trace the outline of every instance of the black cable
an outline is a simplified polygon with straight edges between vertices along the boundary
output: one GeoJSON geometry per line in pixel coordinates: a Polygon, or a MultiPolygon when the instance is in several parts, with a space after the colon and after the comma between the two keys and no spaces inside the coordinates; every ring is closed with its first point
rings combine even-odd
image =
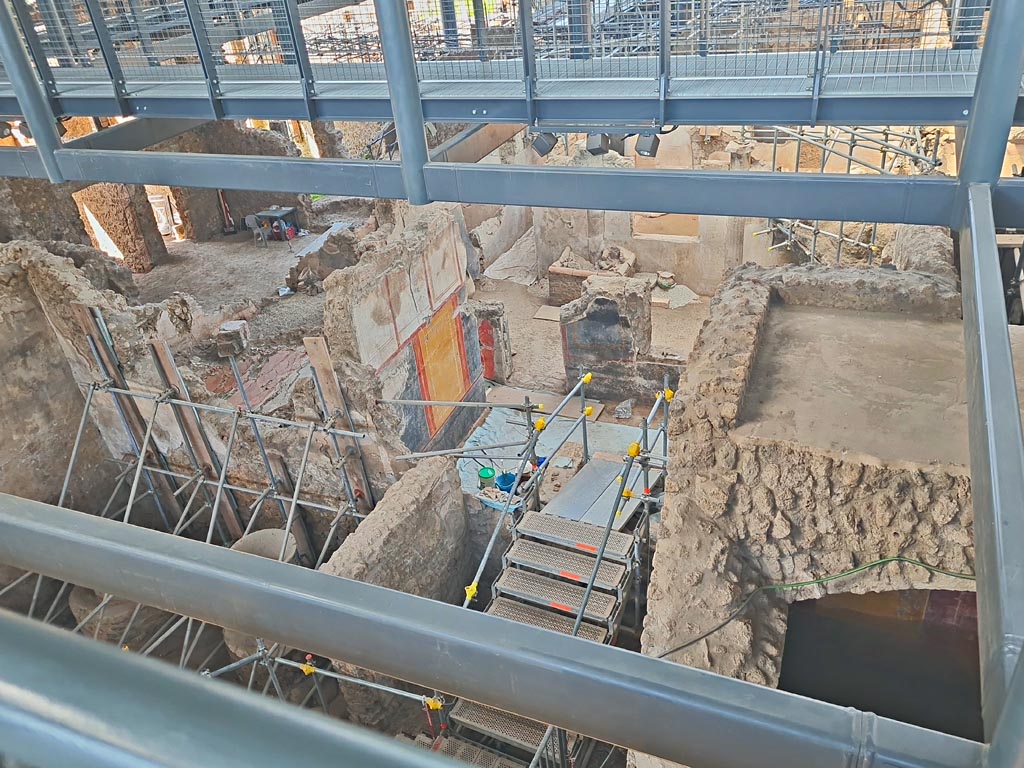
{"type": "Polygon", "coordinates": [[[663,658],[696,644],[722,629],[738,617],[758,594],[767,591],[778,591],[818,585],[848,577],[872,568],[895,562],[918,566],[931,572],[951,577],[974,581],[975,575],[945,570],[913,559],[897,556],[878,560],[829,576],[801,582],[762,585],[753,590],[729,616],[711,629],[684,643],[656,656],[656,658],[663,658]]]}

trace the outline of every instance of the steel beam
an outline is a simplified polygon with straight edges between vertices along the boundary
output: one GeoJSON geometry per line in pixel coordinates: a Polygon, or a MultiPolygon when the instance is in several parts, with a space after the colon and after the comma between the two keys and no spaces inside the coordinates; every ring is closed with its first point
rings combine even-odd
{"type": "Polygon", "coordinates": [[[88,134],[68,142],[63,146],[67,149],[140,150],[149,147],[207,123],[207,120],[182,118],[141,118],[123,122],[92,134],[88,134]]]}
{"type": "Polygon", "coordinates": [[[987,736],[994,731],[1024,639],[1024,444],[1005,309],[990,191],[987,185],[971,185],[967,226],[961,227],[960,242],[969,435],[979,611],[979,648],[981,660],[982,712],[987,736]]]}
{"type": "Polygon", "coordinates": [[[657,169],[581,168],[432,163],[425,171],[430,197],[435,200],[570,208],[782,218],[871,221],[950,225],[956,189],[956,180],[936,177],[908,177],[852,176],[840,174],[769,174],[757,172],[722,172],[657,169]]]}
{"type": "Polygon", "coordinates": [[[1005,705],[992,738],[987,759],[987,768],[1019,768],[1024,765],[1024,656],[1018,659],[1007,695],[1005,705]]]}
{"type": "MultiPolygon", "coordinates": [[[[1024,3],[1017,0],[993,0],[973,98],[959,170],[959,177],[963,185],[979,183],[993,184],[999,178],[1006,151],[1006,146],[1020,92],[1024,65],[1024,3]]],[[[961,201],[966,205],[966,187],[962,192],[961,201]]]]}
{"type": "Polygon", "coordinates": [[[56,127],[56,119],[43,88],[37,79],[31,62],[8,2],[0,2],[0,58],[3,62],[20,107],[20,112],[25,116],[39,151],[40,160],[49,180],[54,184],[65,181],[53,153],[62,145],[56,127]]]}
{"type": "Polygon", "coordinates": [[[34,149],[0,148],[0,176],[20,178],[46,178],[46,171],[40,153],[34,149]]]}
{"type": "Polygon", "coordinates": [[[263,190],[284,192],[332,194],[370,197],[399,198],[404,196],[399,164],[394,163],[277,157],[235,156],[182,153],[63,149],[56,155],[69,180],[101,181],[224,189],[263,190]]]}
{"type": "Polygon", "coordinates": [[[404,0],[374,0],[392,110],[398,136],[402,173],[407,198],[411,204],[422,205],[430,202],[424,178],[424,168],[428,162],[428,153],[424,127],[424,119],[407,8],[404,0]]]}
{"type": "MultiPolygon", "coordinates": [[[[876,716],[498,618],[370,585],[7,495],[0,495],[0,561],[250,634],[503,709],[645,753],[704,768],[757,765],[772,768],[796,766],[980,766],[984,745],[876,716]]],[[[93,673],[85,664],[85,689],[119,691],[111,679],[93,673]]],[[[15,642],[29,658],[40,653],[37,644],[15,642]]],[[[19,674],[32,681],[38,667],[26,661],[19,674]]],[[[255,740],[263,733],[259,721],[245,726],[255,740]]],[[[174,719],[146,718],[163,728],[174,719]]]]}
{"type": "Polygon", "coordinates": [[[217,766],[221,768],[278,768],[297,764],[313,767],[364,766],[454,768],[456,763],[374,732],[245,692],[241,688],[205,679],[162,662],[148,659],[0,610],[0,740],[5,758],[38,768],[94,768],[156,766],[217,766]]]}

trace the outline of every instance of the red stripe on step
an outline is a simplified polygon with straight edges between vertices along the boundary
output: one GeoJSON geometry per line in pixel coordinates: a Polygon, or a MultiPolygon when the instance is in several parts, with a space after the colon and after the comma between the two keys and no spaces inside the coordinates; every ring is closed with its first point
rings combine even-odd
{"type": "Polygon", "coordinates": [[[557,610],[560,610],[566,612],[572,612],[571,607],[566,605],[553,602],[549,602],[549,606],[557,610]]]}
{"type": "Polygon", "coordinates": [[[571,572],[565,571],[560,571],[559,574],[561,577],[577,581],[581,581],[582,579],[579,575],[571,572]]]}
{"type": "Polygon", "coordinates": [[[598,548],[595,546],[588,545],[581,543],[576,543],[575,546],[577,548],[589,552],[596,553],[598,548]]]}

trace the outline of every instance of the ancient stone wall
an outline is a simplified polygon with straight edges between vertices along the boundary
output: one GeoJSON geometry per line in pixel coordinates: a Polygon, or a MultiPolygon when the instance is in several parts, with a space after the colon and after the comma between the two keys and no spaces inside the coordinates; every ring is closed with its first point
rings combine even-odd
{"type": "MultiPolygon", "coordinates": [[[[232,121],[213,121],[153,147],[156,151],[297,157],[301,154],[294,143],[280,133],[247,128],[232,121]]],[[[217,190],[175,187],[171,189],[174,203],[181,216],[186,239],[208,240],[221,234],[224,224],[217,190]]],[[[308,196],[285,193],[225,189],[224,194],[234,222],[239,229],[243,226],[245,216],[266,209],[273,205],[296,207],[300,227],[308,226],[308,196]]]]}
{"type": "MultiPolygon", "coordinates": [[[[818,267],[767,270],[747,265],[728,278],[713,300],[708,319],[689,358],[672,405],[670,426],[671,458],[642,640],[642,652],[764,685],[778,684],[785,638],[788,602],[834,593],[882,591],[907,588],[970,589],[972,583],[935,574],[910,564],[892,563],[844,579],[805,588],[759,594],[743,614],[704,639],[694,641],[737,609],[756,586],[813,580],[880,559],[901,556],[957,572],[973,573],[974,555],[968,470],[959,465],[886,461],[849,452],[831,452],[811,445],[740,435],[735,432],[762,331],[774,301],[906,313],[929,317],[956,317],[958,302],[947,283],[931,276],[881,270],[833,269],[818,267]]],[[[631,754],[634,766],[660,766],[666,763],[644,755],[631,754]]]]}
{"type": "Polygon", "coordinates": [[[375,399],[447,400],[483,400],[483,383],[478,324],[458,309],[466,301],[466,237],[457,206],[436,204],[414,211],[405,206],[388,206],[376,216],[385,224],[356,243],[358,264],[332,272],[323,283],[327,293],[324,329],[337,368],[352,364],[373,370],[368,379],[344,382],[350,390],[373,390],[377,393],[368,398],[372,422],[393,425],[395,435],[411,450],[451,447],[462,440],[478,414],[470,409],[411,406],[378,406],[375,399]]]}
{"type": "MultiPolygon", "coordinates": [[[[85,206],[121,253],[126,266],[133,272],[147,272],[167,257],[166,245],[160,233],[144,186],[113,183],[102,183],[89,186],[74,194],[79,205],[85,206]]],[[[95,243],[99,243],[98,235],[86,216],[85,225],[95,243]]]]}
{"type": "MultiPolygon", "coordinates": [[[[435,458],[418,463],[390,488],[370,515],[321,568],[322,572],[449,603],[461,602],[464,587],[471,580],[474,563],[468,548],[468,524],[459,475],[454,460],[435,458]]],[[[344,684],[343,689],[352,721],[387,732],[396,732],[419,707],[403,699],[358,685],[344,684]]],[[[340,673],[368,678],[396,686],[396,681],[335,661],[334,666],[340,673]]]]}
{"type": "Polygon", "coordinates": [[[0,177],[0,210],[4,211],[0,219],[0,243],[20,239],[31,240],[57,240],[88,245],[90,240],[76,204],[72,196],[75,187],[70,184],[53,185],[47,179],[27,179],[0,177]]]}

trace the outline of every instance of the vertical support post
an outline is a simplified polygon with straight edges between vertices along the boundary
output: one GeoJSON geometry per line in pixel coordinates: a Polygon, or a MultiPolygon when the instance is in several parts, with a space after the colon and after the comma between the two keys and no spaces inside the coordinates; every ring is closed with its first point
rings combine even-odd
{"type": "Polygon", "coordinates": [[[666,117],[667,102],[671,77],[672,61],[672,47],[671,36],[672,14],[671,6],[672,0],[659,0],[659,113],[658,122],[659,126],[664,126],[666,117]]]}
{"type": "Polygon", "coordinates": [[[569,59],[586,59],[590,57],[590,51],[588,43],[589,32],[588,17],[588,0],[568,0],[569,59]]]}
{"type": "Polygon", "coordinates": [[[316,119],[316,106],[313,100],[316,94],[316,87],[310,59],[301,25],[301,18],[296,0],[284,0],[284,6],[287,23],[294,49],[295,63],[298,67],[303,85],[307,116],[310,121],[316,119]]]}
{"type": "Polygon", "coordinates": [[[440,6],[445,46],[450,51],[458,50],[460,45],[456,11],[455,0],[440,0],[440,6]]]}
{"type": "Polygon", "coordinates": [[[537,75],[534,38],[534,29],[532,9],[532,0],[519,0],[519,31],[522,43],[523,71],[529,128],[535,126],[537,121],[535,100],[536,94],[537,75]]]}
{"type": "Polygon", "coordinates": [[[998,255],[990,189],[985,185],[970,185],[968,199],[968,219],[960,233],[965,354],[972,495],[973,499],[981,666],[982,713],[987,737],[991,737],[1002,711],[1011,676],[1024,644],[1024,516],[1021,509],[1024,496],[1024,447],[998,255]]]}
{"type": "Polygon", "coordinates": [[[1024,732],[1024,661],[1018,660],[1007,695],[1005,707],[993,734],[989,750],[987,764],[990,768],[1016,768],[1024,764],[1024,740],[1021,736],[1024,732]]]}
{"type": "Polygon", "coordinates": [[[132,112],[127,100],[127,90],[126,83],[119,59],[103,14],[102,8],[98,0],[83,0],[98,40],[98,44],[101,52],[117,98],[123,116],[129,116],[132,112]]]}
{"type": "Polygon", "coordinates": [[[585,390],[587,381],[582,365],[579,369],[580,377],[580,412],[582,417],[581,424],[581,434],[583,457],[583,466],[589,462],[590,458],[588,435],[587,416],[586,412],[587,406],[585,390]]]}
{"type": "Polygon", "coordinates": [[[478,56],[481,61],[486,61],[488,57],[487,43],[488,37],[486,12],[484,0],[473,0],[472,7],[473,7],[474,27],[478,56]]]}
{"type": "Polygon", "coordinates": [[[4,63],[13,89],[22,112],[30,127],[44,168],[51,183],[60,183],[65,181],[54,152],[61,147],[61,141],[56,128],[56,118],[50,106],[45,92],[37,79],[28,54],[18,30],[17,25],[7,2],[0,2],[0,58],[4,63]]]}
{"type": "Polygon", "coordinates": [[[403,0],[374,0],[393,115],[397,131],[401,156],[402,174],[406,196],[412,205],[423,205],[430,202],[424,174],[424,167],[429,160],[424,127],[424,122],[407,9],[403,0]]]}
{"type": "Polygon", "coordinates": [[[1007,141],[1019,95],[1021,78],[1024,73],[1024,38],[1019,34],[1024,27],[1024,4],[1015,0],[993,0],[985,42],[971,108],[959,172],[962,187],[957,216],[964,210],[967,202],[967,185],[978,183],[994,184],[999,178],[1006,150],[1007,141]]]}
{"type": "Polygon", "coordinates": [[[987,4],[986,0],[961,0],[956,18],[952,21],[953,33],[952,50],[966,50],[978,48],[981,39],[984,17],[987,4]]]}
{"type": "Polygon", "coordinates": [[[184,0],[184,4],[206,82],[212,114],[217,120],[223,116],[223,109],[220,102],[222,92],[217,67],[217,61],[214,57],[211,45],[203,20],[201,9],[198,4],[198,0],[184,0]]]}

